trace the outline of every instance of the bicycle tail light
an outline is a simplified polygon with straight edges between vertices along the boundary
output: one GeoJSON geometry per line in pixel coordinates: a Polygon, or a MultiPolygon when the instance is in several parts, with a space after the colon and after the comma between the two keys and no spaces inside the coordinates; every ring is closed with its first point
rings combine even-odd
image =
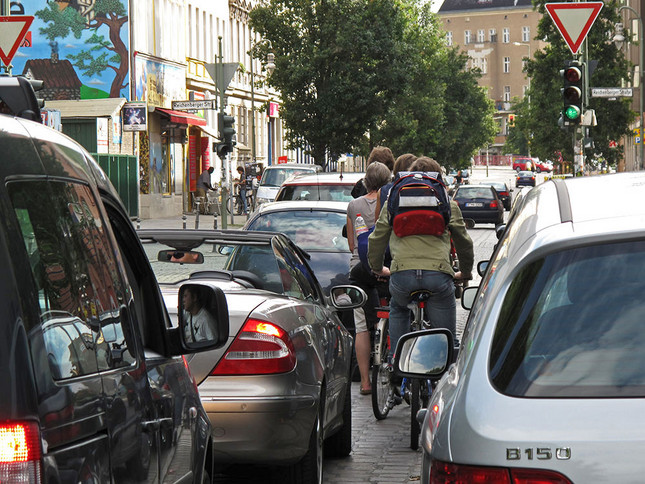
{"type": "Polygon", "coordinates": [[[15,483],[41,483],[41,473],[40,462],[41,454],[39,428],[35,422],[15,421],[0,422],[0,483],[8,482],[15,483]]]}

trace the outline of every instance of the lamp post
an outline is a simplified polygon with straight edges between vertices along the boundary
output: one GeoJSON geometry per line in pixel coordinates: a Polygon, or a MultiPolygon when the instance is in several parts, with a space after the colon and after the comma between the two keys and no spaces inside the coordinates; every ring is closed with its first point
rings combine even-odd
{"type": "MultiPolygon", "coordinates": [[[[251,129],[252,133],[251,140],[251,148],[252,162],[256,163],[256,137],[255,114],[255,92],[254,87],[255,83],[254,79],[253,46],[249,51],[250,63],[251,85],[251,129]]],[[[274,57],[274,53],[270,52],[267,55],[267,62],[264,66],[270,76],[275,68],[274,57]]],[[[250,37],[252,36],[251,29],[249,27],[250,37]]],[[[270,47],[272,48],[272,43],[268,41],[270,47]]]]}
{"type": "MultiPolygon", "coordinates": [[[[626,9],[632,12],[637,18],[639,25],[639,110],[640,112],[639,127],[640,142],[639,147],[639,158],[636,165],[636,170],[642,170],[644,166],[644,157],[643,126],[645,93],[644,84],[643,86],[644,76],[643,69],[645,65],[644,58],[643,35],[644,31],[643,26],[643,20],[636,10],[629,6],[624,5],[619,8],[619,14],[622,10],[626,9]]],[[[615,43],[619,44],[625,40],[622,23],[618,23],[616,26],[616,32],[613,39],[615,43]]]]}
{"type": "MultiPolygon", "coordinates": [[[[527,97],[529,113],[530,113],[531,105],[530,90],[531,92],[531,77],[527,75],[528,83],[528,93],[527,97]]],[[[514,45],[519,46],[526,46],[528,49],[528,59],[531,60],[531,47],[530,43],[517,42],[513,42],[514,45]]],[[[529,132],[528,147],[528,156],[531,157],[531,151],[530,134],[529,132]]]]}

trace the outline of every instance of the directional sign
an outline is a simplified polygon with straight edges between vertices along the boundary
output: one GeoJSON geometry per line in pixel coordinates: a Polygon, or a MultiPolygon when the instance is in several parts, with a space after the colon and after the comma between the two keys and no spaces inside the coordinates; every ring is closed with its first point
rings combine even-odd
{"type": "Polygon", "coordinates": [[[210,109],[214,109],[213,104],[213,100],[188,100],[184,101],[172,101],[172,110],[195,110],[210,109]]]}
{"type": "Polygon", "coordinates": [[[613,98],[620,97],[633,97],[633,88],[599,88],[591,88],[591,97],[613,98]]]}
{"type": "Polygon", "coordinates": [[[34,19],[34,16],[0,16],[0,58],[8,68],[16,52],[26,35],[34,19]]]}
{"type": "Polygon", "coordinates": [[[550,16],[573,54],[577,54],[580,47],[603,6],[603,2],[567,2],[565,3],[547,3],[545,6],[550,16]]]}

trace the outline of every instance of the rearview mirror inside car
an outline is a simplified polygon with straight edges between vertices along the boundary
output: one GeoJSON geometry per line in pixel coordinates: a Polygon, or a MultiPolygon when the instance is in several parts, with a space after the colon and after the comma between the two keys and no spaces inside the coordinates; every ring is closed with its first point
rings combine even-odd
{"type": "Polygon", "coordinates": [[[167,262],[183,264],[202,264],[204,261],[204,257],[202,253],[195,251],[173,250],[161,250],[158,254],[158,261],[163,262],[167,262]]]}

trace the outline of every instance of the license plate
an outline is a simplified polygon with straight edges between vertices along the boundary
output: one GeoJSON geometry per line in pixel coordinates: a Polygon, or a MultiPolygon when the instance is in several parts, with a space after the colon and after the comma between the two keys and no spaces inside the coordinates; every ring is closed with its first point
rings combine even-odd
{"type": "Polygon", "coordinates": [[[465,207],[483,207],[483,203],[471,202],[465,204],[465,207]]]}

